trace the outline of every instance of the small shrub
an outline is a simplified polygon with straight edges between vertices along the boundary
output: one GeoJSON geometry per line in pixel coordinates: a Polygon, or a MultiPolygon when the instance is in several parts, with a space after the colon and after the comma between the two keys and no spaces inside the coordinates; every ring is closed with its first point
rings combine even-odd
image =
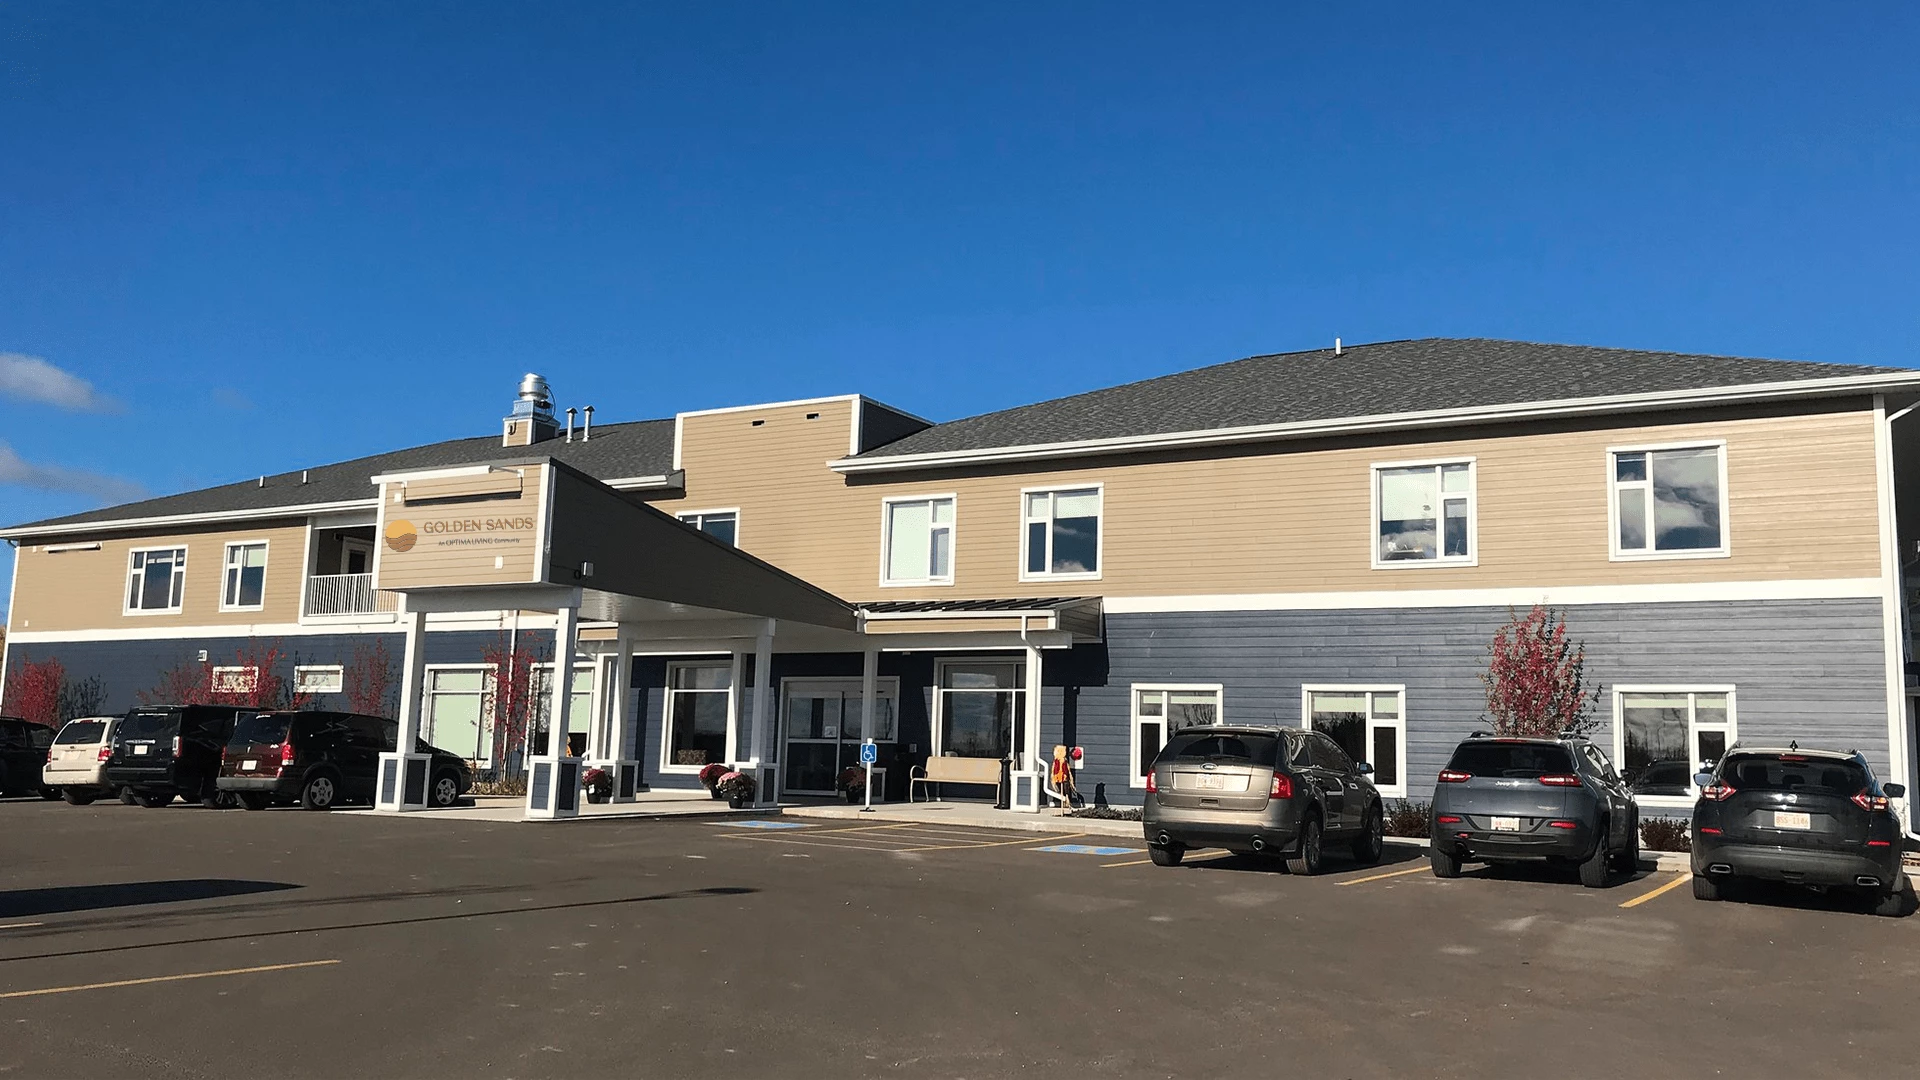
{"type": "Polygon", "coordinates": [[[1142,821],[1142,810],[1138,808],[1127,808],[1107,806],[1101,807],[1095,806],[1073,810],[1068,816],[1079,818],[1127,821],[1142,821]]]}
{"type": "Polygon", "coordinates": [[[1385,808],[1385,835],[1406,838],[1428,838],[1430,825],[1430,803],[1401,799],[1388,804],[1385,808]]]}
{"type": "Polygon", "coordinates": [[[1641,823],[1641,833],[1642,845],[1648,850],[1666,852],[1691,852],[1690,823],[1681,820],[1666,818],[1647,819],[1641,823]]]}
{"type": "Polygon", "coordinates": [[[527,795],[526,778],[525,773],[513,772],[513,773],[478,779],[473,783],[472,794],[484,796],[523,796],[527,795]]]}

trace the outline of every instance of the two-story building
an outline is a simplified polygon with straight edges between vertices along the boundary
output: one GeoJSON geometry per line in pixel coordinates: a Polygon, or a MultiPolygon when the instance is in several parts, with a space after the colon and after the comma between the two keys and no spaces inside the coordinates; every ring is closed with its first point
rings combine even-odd
{"type": "MultiPolygon", "coordinates": [[[[548,458],[839,599],[858,617],[852,634],[786,633],[768,621],[652,633],[584,622],[572,685],[600,756],[639,758],[650,785],[692,785],[702,763],[756,756],[787,794],[829,794],[866,734],[879,741],[891,796],[903,797],[907,767],[932,755],[1005,758],[1030,771],[1055,743],[1084,748],[1081,791],[1137,804],[1146,763],[1173,729],[1212,719],[1321,728],[1374,769],[1387,796],[1425,798],[1452,744],[1481,723],[1488,645],[1497,627],[1540,601],[1562,609],[1600,691],[1600,737],[1654,807],[1688,805],[1691,767],[1736,742],[1788,740],[1864,751],[1884,778],[1909,781],[1914,768],[1902,573],[1920,529],[1912,511],[1920,373],[1899,369],[1475,340],[1415,340],[1263,356],[939,424],[855,395],[707,410],[563,433],[532,380],[499,435],[445,442],[0,530],[18,548],[7,634],[8,665],[57,656],[70,674],[102,677],[109,710],[128,708],[183,664],[213,664],[216,680],[246,681],[245,660],[276,644],[296,685],[325,703],[377,640],[399,655],[399,601],[376,587],[382,478],[548,458]],[[767,686],[768,746],[749,746],[749,686],[767,686]],[[860,719],[865,654],[877,653],[875,722],[860,719]],[[616,636],[628,640],[632,661],[613,664],[616,636]],[[616,670],[632,692],[610,693],[616,670]]],[[[428,616],[420,720],[428,740],[490,764],[493,664],[504,649],[552,649],[554,613],[514,608],[428,616]]]]}

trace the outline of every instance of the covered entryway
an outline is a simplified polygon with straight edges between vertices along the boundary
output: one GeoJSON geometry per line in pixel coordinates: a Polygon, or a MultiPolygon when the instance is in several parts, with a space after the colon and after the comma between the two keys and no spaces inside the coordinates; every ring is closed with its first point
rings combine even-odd
{"type": "Polygon", "coordinates": [[[845,769],[858,766],[860,742],[869,737],[885,749],[888,760],[897,737],[898,678],[876,679],[872,710],[875,722],[868,726],[861,679],[788,678],[782,683],[783,792],[803,796],[832,796],[841,788],[837,780],[845,769]]]}

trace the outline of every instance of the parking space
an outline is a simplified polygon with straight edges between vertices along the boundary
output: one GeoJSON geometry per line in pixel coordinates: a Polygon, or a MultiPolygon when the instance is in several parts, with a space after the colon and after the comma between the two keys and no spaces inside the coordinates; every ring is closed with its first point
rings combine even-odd
{"type": "Polygon", "coordinates": [[[1701,904],[1667,871],[1593,891],[1546,871],[1477,868],[1450,882],[1432,877],[1421,849],[1395,844],[1379,867],[1335,863],[1319,878],[1289,877],[1270,860],[1199,852],[1178,868],[1154,867],[1123,838],[1043,836],[913,824],[667,821],[543,825],[356,820],[321,815],[0,803],[9,874],[0,898],[0,1070],[26,1075],[339,1076],[660,1074],[673,1076],[1225,1075],[1287,1070],[1332,1075],[1712,1074],[1731,1061],[1793,1062],[1768,1076],[1882,1073],[1908,1053],[1903,981],[1916,973],[1918,920],[1878,919],[1813,896],[1701,904]]]}

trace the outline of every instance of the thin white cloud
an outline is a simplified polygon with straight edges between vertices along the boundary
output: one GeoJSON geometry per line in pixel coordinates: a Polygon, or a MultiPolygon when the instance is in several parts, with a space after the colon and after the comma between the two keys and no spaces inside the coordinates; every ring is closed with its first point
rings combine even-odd
{"type": "Polygon", "coordinates": [[[24,460],[6,442],[0,442],[0,484],[14,485],[46,491],[90,496],[108,504],[127,502],[142,498],[148,493],[141,485],[125,479],[59,465],[37,464],[24,460]]]}
{"type": "Polygon", "coordinates": [[[72,411],[91,412],[119,411],[120,403],[98,393],[91,383],[52,364],[40,357],[10,352],[0,352],[0,395],[27,401],[48,404],[72,411]]]}

